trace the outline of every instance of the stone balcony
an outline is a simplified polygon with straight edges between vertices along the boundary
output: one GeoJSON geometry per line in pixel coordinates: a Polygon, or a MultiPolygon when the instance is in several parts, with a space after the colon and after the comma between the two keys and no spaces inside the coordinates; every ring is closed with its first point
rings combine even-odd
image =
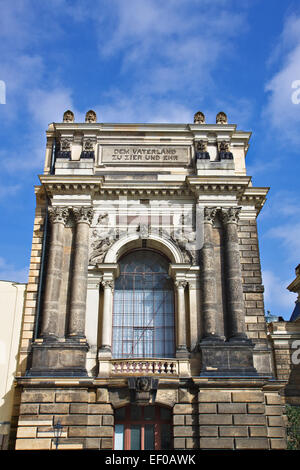
{"type": "Polygon", "coordinates": [[[149,358],[127,359],[113,359],[99,358],[99,372],[98,377],[118,377],[139,376],[144,375],[148,376],[167,377],[191,377],[190,366],[188,359],[157,359],[149,358]]]}

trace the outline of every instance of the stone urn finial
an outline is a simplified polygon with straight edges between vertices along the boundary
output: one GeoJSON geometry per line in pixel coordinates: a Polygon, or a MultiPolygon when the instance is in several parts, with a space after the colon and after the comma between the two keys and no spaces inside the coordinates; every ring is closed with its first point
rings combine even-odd
{"type": "Polygon", "coordinates": [[[216,117],[216,124],[228,124],[228,122],[227,115],[223,112],[219,112],[216,117]]]}
{"type": "Polygon", "coordinates": [[[90,110],[86,113],[85,120],[85,122],[89,123],[93,123],[97,122],[97,116],[95,112],[96,111],[90,110]]]}
{"type": "Polygon", "coordinates": [[[199,112],[195,113],[194,118],[194,123],[197,124],[205,124],[205,116],[201,111],[197,111],[199,112]]]}
{"type": "Polygon", "coordinates": [[[68,110],[64,112],[63,118],[63,122],[74,122],[74,113],[72,111],[68,110]]]}

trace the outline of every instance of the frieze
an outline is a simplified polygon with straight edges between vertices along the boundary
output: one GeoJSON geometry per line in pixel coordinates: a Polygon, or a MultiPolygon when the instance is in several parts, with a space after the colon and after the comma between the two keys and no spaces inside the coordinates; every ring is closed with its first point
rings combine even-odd
{"type": "Polygon", "coordinates": [[[127,165],[138,164],[148,165],[163,164],[182,164],[186,165],[190,163],[190,146],[146,145],[101,145],[102,163],[107,164],[123,164],[127,165]]]}

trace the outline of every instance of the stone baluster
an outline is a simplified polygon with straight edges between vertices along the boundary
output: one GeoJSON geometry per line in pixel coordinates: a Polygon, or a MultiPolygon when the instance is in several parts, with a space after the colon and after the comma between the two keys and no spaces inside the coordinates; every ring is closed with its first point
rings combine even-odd
{"type": "Polygon", "coordinates": [[[74,259],[72,279],[69,325],[69,337],[73,339],[85,338],[85,321],[86,307],[87,287],[88,265],[89,230],[93,215],[93,209],[90,207],[82,206],[82,207],[73,207],[73,214],[76,222],[74,259]]]}
{"type": "Polygon", "coordinates": [[[69,209],[66,207],[49,207],[48,211],[52,229],[49,250],[47,272],[43,310],[43,317],[41,331],[41,335],[45,340],[56,339],[59,337],[59,323],[58,319],[59,313],[59,302],[62,276],[64,241],[64,232],[65,224],[69,216],[69,209]]]}
{"type": "Polygon", "coordinates": [[[229,330],[228,335],[231,340],[242,340],[247,339],[245,332],[245,320],[244,305],[240,259],[240,253],[239,249],[237,225],[239,216],[240,209],[238,206],[226,209],[222,209],[222,219],[225,231],[225,275],[227,286],[227,302],[228,308],[229,330]]]}
{"type": "Polygon", "coordinates": [[[202,272],[203,294],[203,305],[202,309],[203,313],[203,340],[217,339],[216,331],[217,311],[217,292],[216,277],[215,260],[213,240],[212,236],[213,224],[217,212],[217,208],[213,207],[212,208],[206,207],[204,210],[204,241],[202,249],[202,272]]]}
{"type": "Polygon", "coordinates": [[[176,352],[176,357],[186,357],[188,353],[186,343],[186,323],[185,300],[185,288],[188,282],[180,280],[176,280],[175,284],[177,291],[177,316],[178,320],[177,325],[177,333],[178,331],[177,338],[178,338],[176,352]]]}
{"type": "Polygon", "coordinates": [[[101,347],[99,353],[101,355],[107,355],[111,356],[112,334],[112,312],[113,296],[114,280],[103,280],[102,284],[104,288],[103,314],[102,332],[102,336],[101,347]]]}

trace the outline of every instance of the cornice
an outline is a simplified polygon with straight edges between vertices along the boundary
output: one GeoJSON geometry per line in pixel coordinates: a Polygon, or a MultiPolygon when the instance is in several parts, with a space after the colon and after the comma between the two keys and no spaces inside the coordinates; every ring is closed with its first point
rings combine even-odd
{"type": "Polygon", "coordinates": [[[52,175],[39,175],[39,179],[45,190],[48,196],[55,194],[59,194],[64,193],[68,194],[77,193],[85,193],[89,192],[93,193],[100,189],[104,177],[96,176],[92,176],[74,175],[68,176],[62,175],[58,176],[52,175]]]}
{"type": "Polygon", "coordinates": [[[245,191],[240,196],[238,199],[239,204],[244,205],[250,205],[254,206],[258,214],[261,210],[266,200],[266,196],[268,193],[270,188],[268,187],[249,187],[245,189],[245,191]]]}
{"type": "Polygon", "coordinates": [[[197,195],[207,192],[217,193],[224,192],[231,192],[239,194],[243,194],[245,190],[249,185],[251,178],[247,176],[212,176],[188,176],[186,179],[188,185],[193,193],[197,195]]]}
{"type": "Polygon", "coordinates": [[[186,197],[196,197],[203,194],[212,194],[231,193],[235,194],[239,204],[247,206],[254,206],[258,214],[264,204],[269,188],[253,187],[249,186],[251,178],[247,176],[187,176],[185,181],[180,182],[164,181],[149,181],[151,182],[121,180],[115,181],[105,180],[105,176],[63,175],[40,175],[39,177],[44,190],[49,197],[58,194],[74,194],[91,193],[94,195],[103,195],[114,196],[125,195],[143,197],[151,197],[156,196],[171,197],[175,196],[186,197]]]}

